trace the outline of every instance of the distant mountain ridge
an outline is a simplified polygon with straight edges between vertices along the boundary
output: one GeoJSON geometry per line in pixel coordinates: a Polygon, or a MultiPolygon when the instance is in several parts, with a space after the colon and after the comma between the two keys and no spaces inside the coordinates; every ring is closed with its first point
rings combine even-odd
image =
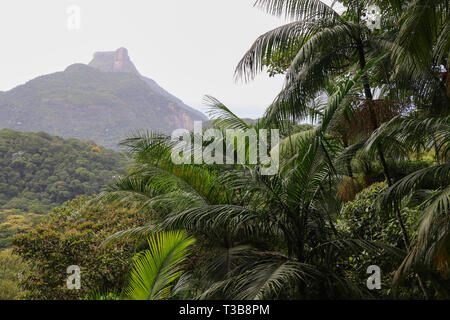
{"type": "Polygon", "coordinates": [[[75,139],[65,139],[42,132],[35,133],[29,132],[20,132],[3,128],[0,132],[0,209],[18,209],[25,212],[46,213],[52,208],[81,194],[91,195],[106,189],[107,184],[114,181],[113,177],[125,174],[126,160],[123,154],[107,149],[99,147],[92,141],[83,141],[75,139]]]}
{"type": "Polygon", "coordinates": [[[127,49],[121,48],[113,52],[97,52],[89,64],[73,64],[64,71],[38,77],[7,92],[0,92],[0,128],[37,132],[43,131],[66,138],[90,139],[108,148],[117,148],[117,143],[136,130],[149,130],[169,133],[178,128],[192,129],[194,121],[204,121],[208,119],[204,114],[186,105],[182,101],[159,86],[155,81],[140,74],[129,57],[127,49]]]}
{"type": "Polygon", "coordinates": [[[95,52],[93,59],[88,65],[99,70],[107,72],[118,72],[131,73],[137,75],[149,85],[151,89],[172,101],[182,108],[188,111],[197,114],[201,119],[198,120],[209,120],[203,113],[188,106],[184,102],[167,91],[158,85],[156,81],[147,77],[141,75],[129,57],[127,49],[122,47],[113,52],[95,52]]]}

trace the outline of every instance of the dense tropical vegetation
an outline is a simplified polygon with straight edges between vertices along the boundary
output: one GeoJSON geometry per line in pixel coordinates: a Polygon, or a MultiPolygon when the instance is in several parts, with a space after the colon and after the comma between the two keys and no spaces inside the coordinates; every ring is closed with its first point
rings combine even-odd
{"type": "Polygon", "coordinates": [[[18,285],[19,281],[21,277],[28,269],[27,265],[23,261],[19,255],[12,253],[12,249],[7,249],[0,251],[0,300],[9,300],[18,299],[22,297],[22,293],[18,285]]]}
{"type": "MultiPolygon", "coordinates": [[[[260,120],[243,121],[218,100],[207,96],[213,128],[222,133],[229,129],[256,130],[279,129],[281,142],[268,139],[272,157],[278,154],[280,161],[276,175],[264,175],[265,163],[252,164],[250,160],[251,143],[246,144],[243,151],[243,164],[175,164],[172,159],[174,143],[170,137],[162,134],[142,132],[123,141],[134,161],[134,167],[104,192],[80,206],[76,201],[56,210],[49,223],[17,238],[16,251],[36,267],[21,284],[32,298],[78,298],[105,299],[359,299],[450,299],[450,291],[450,5],[448,0],[416,0],[342,1],[347,10],[339,12],[319,0],[258,0],[255,5],[273,15],[285,17],[288,23],[259,37],[244,56],[236,69],[237,79],[250,80],[261,71],[286,74],[285,86],[260,120]],[[85,288],[75,293],[63,287],[66,265],[79,264],[87,274],[85,288]],[[366,268],[371,265],[378,265],[382,272],[382,290],[368,290],[366,268]],[[371,3],[381,8],[381,29],[371,29],[362,15],[371,3]],[[95,221],[108,221],[118,210],[121,214],[110,224],[95,221]],[[299,126],[306,121],[312,122],[314,126],[299,126]],[[109,256],[111,250],[122,257],[109,256]]],[[[235,140],[202,140],[202,148],[213,144],[235,147],[235,140]]],[[[195,149],[193,157],[202,150],[195,149]]]]}
{"type": "Polygon", "coordinates": [[[86,206],[86,204],[91,198],[80,196],[59,207],[43,218],[44,221],[29,233],[17,235],[15,240],[16,252],[31,266],[21,278],[22,297],[26,299],[82,299],[94,291],[105,288],[118,288],[125,285],[126,275],[132,264],[131,259],[134,255],[134,251],[140,244],[135,242],[123,243],[119,245],[108,247],[100,246],[106,237],[113,234],[117,229],[136,227],[143,224],[151,218],[152,212],[144,213],[131,208],[106,206],[102,207],[86,206]],[[67,290],[66,281],[68,275],[66,271],[70,265],[80,265],[83,276],[83,285],[80,290],[67,290]]]}
{"type": "Polygon", "coordinates": [[[112,182],[114,177],[125,173],[125,157],[117,152],[99,147],[92,142],[84,142],[74,139],[65,140],[42,132],[38,133],[23,133],[5,129],[0,131],[0,249],[11,246],[11,239],[14,234],[21,233],[28,230],[38,222],[40,218],[53,208],[80,195],[90,195],[105,190],[106,184],[112,182]]]}
{"type": "Polygon", "coordinates": [[[17,255],[12,254],[10,250],[3,250],[11,247],[15,235],[31,232],[46,216],[54,208],[80,195],[92,195],[106,189],[106,185],[115,179],[112,177],[126,174],[125,157],[121,154],[98,146],[92,142],[73,139],[65,140],[43,132],[37,133],[24,133],[6,129],[0,131],[0,268],[2,275],[0,282],[0,299],[11,299],[15,297],[22,296],[17,285],[19,280],[17,276],[19,272],[26,269],[17,255]]]}
{"type": "Polygon", "coordinates": [[[99,147],[92,142],[85,142],[74,139],[67,140],[44,133],[24,133],[6,129],[0,131],[0,209],[18,209],[23,211],[44,214],[52,208],[74,198],[78,195],[97,193],[113,180],[113,176],[118,176],[124,173],[125,158],[119,153],[99,147]]]}

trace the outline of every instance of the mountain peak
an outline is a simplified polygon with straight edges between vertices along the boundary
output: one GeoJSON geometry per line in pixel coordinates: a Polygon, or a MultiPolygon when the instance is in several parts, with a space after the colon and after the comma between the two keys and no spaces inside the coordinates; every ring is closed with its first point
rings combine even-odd
{"type": "Polygon", "coordinates": [[[182,101],[159,86],[154,80],[141,75],[129,57],[127,48],[121,47],[115,51],[99,52],[94,52],[93,59],[88,65],[93,68],[106,72],[115,72],[130,73],[136,75],[146,83],[152,90],[168,99],[183,109],[195,114],[199,119],[208,120],[208,119],[203,113],[188,106],[182,101]]]}
{"type": "Polygon", "coordinates": [[[139,75],[138,71],[131,60],[128,54],[128,49],[121,47],[115,51],[95,52],[93,56],[93,60],[88,65],[97,69],[108,72],[120,72],[131,73],[139,75]]]}
{"type": "Polygon", "coordinates": [[[115,148],[120,140],[137,130],[149,130],[167,134],[179,128],[193,129],[195,121],[209,120],[204,114],[184,104],[180,99],[166,91],[153,80],[140,75],[129,57],[127,49],[121,48],[111,52],[96,52],[89,66],[77,63],[66,68],[65,72],[58,72],[38,77],[22,85],[0,95],[0,127],[34,132],[45,131],[51,134],[69,138],[90,139],[106,147],[115,148]]]}

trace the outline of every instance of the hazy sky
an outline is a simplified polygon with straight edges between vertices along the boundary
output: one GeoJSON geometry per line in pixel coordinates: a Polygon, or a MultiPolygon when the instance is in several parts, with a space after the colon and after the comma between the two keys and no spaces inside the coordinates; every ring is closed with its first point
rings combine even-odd
{"type": "Polygon", "coordinates": [[[235,83],[233,77],[235,68],[240,59],[259,35],[284,23],[282,19],[273,17],[253,7],[254,0],[43,0],[2,0],[0,7],[0,38],[3,46],[0,52],[0,91],[6,91],[38,76],[63,70],[72,63],[88,63],[95,51],[111,51],[121,47],[126,47],[133,62],[142,74],[155,80],[164,88],[195,108],[205,110],[202,99],[205,94],[213,95],[231,108],[241,117],[260,117],[283,85],[283,77],[270,78],[264,74],[251,83],[235,83]],[[81,29],[70,31],[66,25],[69,14],[65,11],[72,5],[77,5],[81,10],[81,29]]]}

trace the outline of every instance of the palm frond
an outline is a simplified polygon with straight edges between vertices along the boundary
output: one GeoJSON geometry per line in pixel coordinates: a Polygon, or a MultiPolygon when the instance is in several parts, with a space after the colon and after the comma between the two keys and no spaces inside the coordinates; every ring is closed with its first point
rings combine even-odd
{"type": "Polygon", "coordinates": [[[257,0],[255,4],[256,7],[260,7],[268,13],[277,16],[283,16],[287,19],[294,19],[299,20],[311,18],[318,20],[322,20],[331,18],[336,19],[340,18],[339,14],[329,5],[323,1],[315,0],[257,0]]]}
{"type": "Polygon", "coordinates": [[[296,287],[301,282],[306,282],[320,277],[321,273],[315,266],[290,260],[286,260],[279,256],[272,256],[268,254],[255,257],[255,262],[246,264],[236,268],[228,279],[217,282],[201,295],[202,299],[219,295],[229,299],[246,300],[251,300],[274,299],[281,293],[285,293],[290,288],[296,287]]]}
{"type": "Polygon", "coordinates": [[[232,111],[221,102],[215,98],[211,96],[205,96],[204,99],[205,103],[209,106],[208,114],[213,121],[213,126],[222,129],[244,129],[242,130],[250,129],[250,126],[244,121],[240,118],[235,115],[232,111]]]}
{"type": "Polygon", "coordinates": [[[236,79],[243,79],[246,81],[253,79],[259,72],[263,70],[265,60],[270,60],[271,56],[277,49],[282,48],[287,49],[292,48],[300,41],[307,37],[314,30],[315,26],[314,21],[297,21],[282,26],[272,30],[262,35],[257,39],[249,50],[245,54],[236,68],[235,75],[236,79]]]}
{"type": "Polygon", "coordinates": [[[188,255],[187,248],[193,244],[194,240],[186,236],[184,232],[173,231],[171,232],[165,232],[156,234],[148,239],[149,249],[137,255],[134,259],[133,268],[130,275],[129,285],[125,292],[128,298],[135,300],[159,300],[168,298],[174,285],[176,280],[180,277],[183,272],[181,265],[188,255]]]}

